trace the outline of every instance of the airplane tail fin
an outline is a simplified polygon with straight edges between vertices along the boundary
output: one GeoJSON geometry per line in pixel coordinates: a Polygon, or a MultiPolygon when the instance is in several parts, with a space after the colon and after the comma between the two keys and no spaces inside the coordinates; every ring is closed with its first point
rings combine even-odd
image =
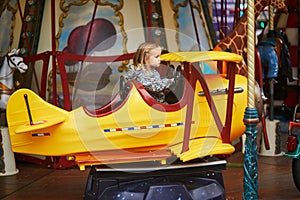
{"type": "Polygon", "coordinates": [[[8,102],[6,112],[9,131],[11,135],[18,134],[30,131],[34,131],[55,125],[64,121],[69,111],[64,110],[45,101],[35,93],[28,89],[19,89],[11,95],[8,102]]]}

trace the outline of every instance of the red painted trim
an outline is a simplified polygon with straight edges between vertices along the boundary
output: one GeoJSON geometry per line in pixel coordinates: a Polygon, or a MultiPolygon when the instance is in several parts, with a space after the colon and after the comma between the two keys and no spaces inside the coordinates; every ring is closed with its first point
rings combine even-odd
{"type": "Polygon", "coordinates": [[[255,48],[255,79],[258,83],[261,88],[263,87],[262,74],[262,69],[261,60],[259,52],[257,48],[255,48]]]}
{"type": "Polygon", "coordinates": [[[136,52],[126,54],[109,56],[87,56],[76,54],[71,54],[63,52],[58,52],[56,53],[60,55],[59,56],[63,57],[64,60],[84,61],[87,62],[116,62],[125,60],[129,60],[132,59],[135,53],[136,52]]]}
{"type": "MultiPolygon", "coordinates": [[[[187,90],[187,96],[189,97],[187,100],[187,109],[185,122],[184,133],[183,144],[181,153],[183,153],[189,150],[189,146],[190,134],[192,119],[193,110],[194,94],[196,82],[195,76],[192,76],[193,73],[194,75],[193,71],[196,71],[194,67],[193,68],[192,63],[184,63],[184,68],[188,70],[188,73],[186,73],[186,76],[188,80],[191,87],[188,87],[187,90]]],[[[198,67],[200,66],[198,65],[197,65],[198,67]]]]}
{"type": "Polygon", "coordinates": [[[55,28],[56,22],[55,15],[56,17],[55,12],[56,7],[55,4],[55,0],[51,0],[51,32],[52,54],[52,72],[53,76],[52,77],[53,95],[53,103],[54,105],[58,105],[57,90],[56,73],[56,57],[55,53],[56,49],[56,37],[55,39],[56,33],[55,28]]]}
{"type": "MultiPolygon", "coordinates": [[[[56,55],[61,77],[63,91],[64,101],[64,108],[67,110],[71,110],[71,106],[70,95],[68,87],[68,81],[65,68],[65,64],[64,61],[67,60],[72,60],[88,62],[115,62],[132,59],[135,53],[111,56],[86,56],[74,54],[70,54],[61,52],[57,52],[56,55]]],[[[52,92],[56,94],[56,90],[52,90],[54,91],[52,92]]]]}
{"type": "MultiPolygon", "coordinates": [[[[64,102],[64,109],[68,110],[69,111],[71,110],[71,106],[70,95],[68,84],[68,80],[65,67],[64,61],[64,57],[62,56],[61,56],[60,52],[58,52],[56,58],[57,56],[57,61],[60,72],[62,87],[63,96],[64,102]]],[[[54,96],[57,96],[57,91],[56,89],[55,91],[53,87],[53,97],[54,98],[54,96]]],[[[54,105],[58,105],[54,103],[56,102],[57,104],[57,99],[55,102],[54,99],[53,98],[53,100],[54,105]]],[[[54,72],[53,75],[54,76],[55,76],[54,72]]]]}
{"type": "Polygon", "coordinates": [[[92,117],[101,117],[106,116],[115,112],[121,108],[129,98],[131,94],[133,84],[136,87],[139,93],[143,99],[148,105],[154,109],[164,112],[173,112],[179,110],[185,106],[186,104],[187,98],[183,98],[187,96],[185,90],[186,92],[186,82],[184,88],[184,93],[181,100],[178,102],[174,104],[165,104],[157,102],[153,97],[149,94],[141,83],[137,81],[132,81],[132,83],[130,91],[128,95],[125,100],[116,107],[116,105],[120,102],[120,98],[119,93],[117,93],[111,102],[100,108],[95,110],[88,110],[86,106],[84,105],[83,104],[83,108],[86,114],[92,117]]]}
{"type": "Polygon", "coordinates": [[[119,102],[121,101],[120,97],[119,92],[118,92],[109,103],[108,103],[102,107],[98,109],[94,110],[88,110],[88,109],[84,104],[82,107],[86,114],[92,117],[97,117],[97,118],[101,117],[106,116],[115,112],[118,110],[125,104],[129,97],[131,92],[129,92],[127,96],[122,103],[119,102]],[[120,103],[120,104],[119,106],[118,103],[120,103]]]}
{"type": "Polygon", "coordinates": [[[232,120],[232,115],[234,98],[234,94],[235,76],[235,64],[233,63],[228,63],[229,67],[228,68],[228,74],[227,74],[229,79],[228,94],[227,103],[225,124],[223,127],[221,134],[222,139],[224,143],[230,143],[230,136],[232,120]]]}
{"type": "Polygon", "coordinates": [[[34,63],[39,60],[41,60],[43,61],[43,65],[41,81],[41,87],[40,94],[41,98],[46,99],[46,93],[47,87],[46,89],[47,83],[48,69],[49,65],[50,55],[51,55],[49,51],[47,51],[39,54],[27,56],[23,57],[24,62],[27,63],[34,63]]]}
{"type": "Polygon", "coordinates": [[[187,90],[187,84],[185,80],[184,86],[182,98],[176,103],[172,104],[165,104],[157,102],[147,91],[141,83],[137,81],[132,81],[134,85],[138,90],[138,91],[145,102],[146,103],[151,107],[157,110],[164,112],[173,112],[181,109],[186,105],[187,99],[188,96],[186,92],[187,90]]]}
{"type": "MultiPolygon", "coordinates": [[[[147,7],[146,5],[147,11],[147,26],[150,27],[152,27],[152,13],[151,0],[147,0],[147,7]]],[[[152,42],[152,28],[149,29],[148,27],[147,31],[147,38],[149,42],[152,42]]]]}
{"type": "Polygon", "coordinates": [[[199,71],[194,68],[192,73],[194,77],[195,75],[195,79],[199,80],[202,87],[207,101],[210,108],[212,114],[216,123],[217,127],[219,131],[219,133],[221,133],[223,128],[223,125],[218,112],[216,108],[215,102],[214,102],[209,89],[203,73],[200,69],[199,71]]]}

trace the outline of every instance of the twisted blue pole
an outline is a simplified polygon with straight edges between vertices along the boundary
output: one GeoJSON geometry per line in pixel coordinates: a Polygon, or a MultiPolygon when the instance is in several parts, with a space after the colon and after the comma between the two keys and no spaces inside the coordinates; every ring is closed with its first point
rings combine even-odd
{"type": "Polygon", "coordinates": [[[244,166],[244,189],[243,198],[244,200],[248,200],[253,199],[253,200],[258,199],[258,190],[257,192],[258,184],[258,176],[257,155],[257,148],[256,139],[257,131],[256,127],[258,122],[259,122],[258,114],[256,108],[246,108],[244,119],[244,122],[246,126],[246,132],[245,130],[246,138],[245,145],[244,166]]]}

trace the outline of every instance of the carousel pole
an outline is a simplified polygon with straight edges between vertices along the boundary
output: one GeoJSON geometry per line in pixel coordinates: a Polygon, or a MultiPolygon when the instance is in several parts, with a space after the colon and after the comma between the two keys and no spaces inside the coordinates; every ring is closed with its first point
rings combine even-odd
{"type": "Polygon", "coordinates": [[[248,4],[247,13],[248,17],[247,34],[247,46],[248,50],[247,54],[248,76],[248,106],[245,111],[244,116],[244,122],[246,126],[245,134],[246,134],[245,148],[244,163],[244,186],[243,199],[246,200],[251,200],[249,199],[258,200],[258,178],[257,157],[257,153],[256,136],[257,132],[256,127],[259,121],[258,115],[257,111],[255,107],[255,99],[254,95],[255,89],[255,75],[254,71],[255,67],[255,23],[254,0],[248,0],[248,4]]]}
{"type": "MultiPolygon", "coordinates": [[[[89,30],[84,49],[83,55],[86,56],[88,50],[90,39],[92,32],[93,25],[95,20],[96,12],[97,12],[98,2],[100,0],[96,0],[95,3],[95,4],[92,17],[91,24],[90,22],[89,30]]],[[[83,66],[84,62],[81,62],[81,68],[80,66],[79,70],[77,74],[77,78],[75,79],[80,80],[81,74],[82,74],[83,66]]],[[[76,99],[77,92],[78,88],[77,86],[77,82],[75,80],[75,82],[74,89],[75,87],[74,92],[72,98],[75,99],[76,99]]]]}
{"type": "Polygon", "coordinates": [[[51,46],[52,64],[52,80],[53,86],[52,84],[53,97],[52,102],[54,105],[58,105],[57,91],[56,78],[57,69],[56,68],[56,43],[55,32],[56,34],[55,25],[56,21],[55,14],[56,5],[55,2],[56,2],[55,0],[51,0],[51,46]]]}
{"type": "MultiPolygon", "coordinates": [[[[280,133],[278,128],[279,126],[280,121],[276,119],[274,119],[274,93],[275,89],[274,88],[274,84],[276,84],[276,82],[271,80],[268,80],[269,92],[269,103],[268,107],[269,107],[268,111],[268,116],[266,119],[266,123],[265,125],[266,129],[266,133],[268,133],[268,138],[270,142],[270,146],[269,149],[264,146],[265,143],[262,143],[262,147],[260,149],[259,155],[266,156],[281,156],[285,153],[283,152],[282,152],[279,144],[281,143],[280,133]]],[[[268,38],[274,40],[277,44],[275,37],[274,14],[274,7],[270,5],[269,8],[269,34],[268,38]]]]}
{"type": "Polygon", "coordinates": [[[274,14],[274,7],[270,5],[269,8],[269,29],[273,31],[274,29],[274,16],[273,18],[274,14]]]}
{"type": "MultiPolygon", "coordinates": [[[[270,88],[270,110],[269,117],[270,121],[273,121],[274,115],[274,83],[271,83],[269,84],[270,88]]],[[[274,31],[274,20],[273,16],[274,14],[274,10],[273,6],[270,5],[269,8],[269,31],[274,31]]]]}
{"type": "Polygon", "coordinates": [[[193,1],[189,0],[190,7],[192,16],[192,18],[194,26],[195,33],[198,46],[199,50],[200,52],[201,50],[201,45],[198,31],[197,27],[197,23],[195,17],[193,6],[192,2],[193,1]]]}

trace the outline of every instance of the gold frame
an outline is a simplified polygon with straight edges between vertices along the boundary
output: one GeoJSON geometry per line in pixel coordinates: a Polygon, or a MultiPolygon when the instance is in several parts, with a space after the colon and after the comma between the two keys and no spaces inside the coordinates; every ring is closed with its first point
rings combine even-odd
{"type": "MultiPolygon", "coordinates": [[[[123,15],[120,11],[123,7],[123,0],[120,0],[120,6],[106,1],[104,2],[103,2],[100,0],[99,0],[98,5],[104,6],[108,6],[112,8],[114,10],[115,16],[119,18],[119,22],[118,25],[120,26],[122,37],[123,35],[123,44],[124,48],[123,53],[128,53],[127,50],[127,39],[128,41],[127,34],[124,28],[124,19],[123,15]]],[[[91,0],[81,0],[81,2],[69,2],[67,5],[65,0],[60,0],[60,6],[59,6],[62,12],[62,13],[59,17],[59,27],[58,31],[56,35],[56,40],[57,44],[56,47],[58,47],[58,41],[61,35],[64,25],[63,21],[68,15],[68,13],[71,7],[74,6],[82,6],[89,2],[91,0]]],[[[96,4],[96,0],[92,0],[95,2],[96,4]]]]}
{"type": "MultiPolygon", "coordinates": [[[[189,0],[186,0],[182,3],[178,3],[175,7],[174,0],[170,0],[170,4],[171,8],[173,11],[174,12],[173,17],[174,23],[176,30],[176,41],[178,45],[178,50],[180,50],[179,30],[179,24],[177,21],[177,20],[179,16],[179,9],[185,7],[189,4],[189,0]]],[[[205,30],[206,35],[208,39],[209,44],[212,48],[213,47],[212,40],[211,42],[211,37],[209,33],[205,17],[203,12],[201,12],[201,7],[202,3],[198,0],[197,1],[199,6],[197,6],[193,3],[195,2],[191,2],[192,4],[192,8],[197,10],[202,21],[202,24],[205,30]]]]}
{"type": "MultiPolygon", "coordinates": [[[[118,24],[120,27],[121,33],[123,37],[123,52],[124,54],[128,53],[127,46],[128,37],[124,27],[124,18],[122,12],[119,11],[123,8],[124,2],[123,0],[119,0],[119,5],[108,2],[109,1],[102,2],[102,0],[98,0],[98,5],[103,6],[108,6],[114,10],[114,12],[115,16],[119,18],[119,20],[118,24]]],[[[64,0],[60,0],[60,6],[59,6],[62,13],[59,17],[59,28],[55,38],[56,38],[56,48],[58,48],[59,40],[61,36],[62,30],[64,26],[63,22],[66,17],[67,19],[68,13],[69,11],[72,6],[82,6],[89,2],[91,0],[84,0],[73,2],[66,3],[66,1],[64,0]]],[[[123,61],[121,66],[117,69],[121,72],[124,70],[128,70],[127,69],[126,65],[130,62],[128,61],[123,61]]],[[[92,1],[96,3],[96,0],[92,0],[92,1]]]]}
{"type": "Polygon", "coordinates": [[[1,5],[3,5],[0,11],[1,11],[0,13],[0,17],[4,17],[2,15],[4,10],[6,10],[10,12],[11,13],[12,13],[11,21],[12,21],[10,28],[11,30],[10,37],[9,48],[10,50],[14,40],[14,29],[16,22],[16,16],[15,16],[18,11],[18,4],[15,4],[15,8],[11,5],[9,4],[12,3],[8,0],[7,0],[1,5]]]}

